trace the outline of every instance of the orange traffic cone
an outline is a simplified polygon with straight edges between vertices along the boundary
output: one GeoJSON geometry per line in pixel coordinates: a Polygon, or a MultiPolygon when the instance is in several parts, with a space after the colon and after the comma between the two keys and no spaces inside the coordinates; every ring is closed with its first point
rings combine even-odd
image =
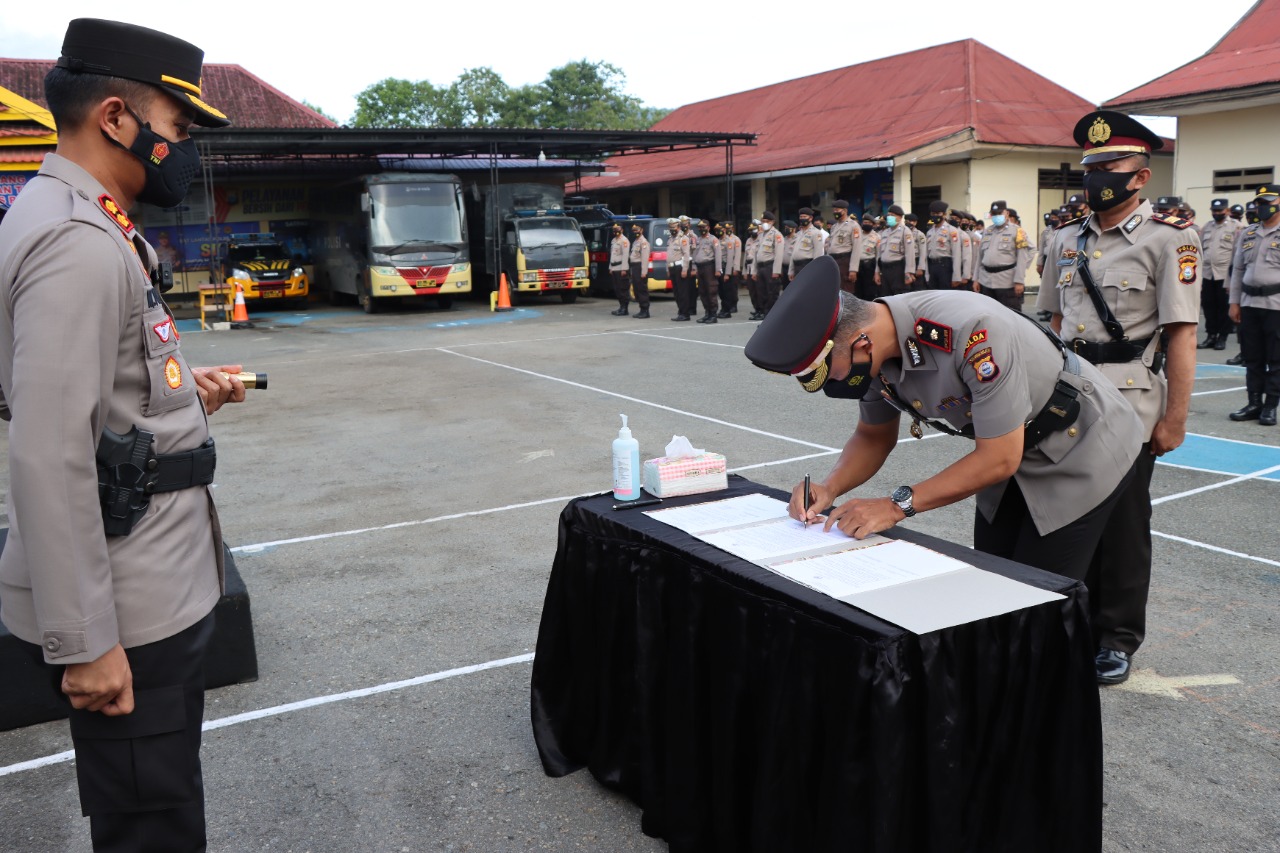
{"type": "Polygon", "coordinates": [[[514,310],[511,303],[509,287],[505,273],[502,273],[500,277],[500,285],[498,293],[496,311],[501,312],[514,310]]]}
{"type": "Polygon", "coordinates": [[[244,296],[243,287],[237,283],[232,318],[231,328],[235,329],[254,328],[253,324],[249,320],[246,303],[244,296]]]}

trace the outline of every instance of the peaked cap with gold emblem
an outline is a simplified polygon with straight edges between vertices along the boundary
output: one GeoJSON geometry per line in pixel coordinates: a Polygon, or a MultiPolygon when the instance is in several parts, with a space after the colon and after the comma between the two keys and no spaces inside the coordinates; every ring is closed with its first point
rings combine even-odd
{"type": "Polygon", "coordinates": [[[1073,134],[1075,140],[1084,150],[1082,164],[1087,165],[1121,158],[1141,153],[1149,154],[1154,150],[1162,150],[1164,143],[1161,138],[1139,122],[1126,114],[1107,110],[1096,110],[1087,114],[1077,122],[1073,134]]]}
{"type": "Polygon", "coordinates": [[[161,32],[132,24],[91,18],[78,18],[69,23],[57,65],[73,72],[117,77],[153,85],[163,90],[195,113],[195,123],[207,127],[225,127],[232,123],[223,113],[202,100],[201,83],[203,51],[195,45],[161,32]]]}
{"type": "Polygon", "coordinates": [[[810,390],[818,390],[826,378],[826,358],[831,349],[840,309],[840,274],[838,265],[831,256],[824,255],[807,264],[783,292],[775,305],[757,328],[745,348],[745,355],[756,366],[770,371],[795,376],[810,390]],[[811,379],[814,387],[808,388],[811,379]]]}

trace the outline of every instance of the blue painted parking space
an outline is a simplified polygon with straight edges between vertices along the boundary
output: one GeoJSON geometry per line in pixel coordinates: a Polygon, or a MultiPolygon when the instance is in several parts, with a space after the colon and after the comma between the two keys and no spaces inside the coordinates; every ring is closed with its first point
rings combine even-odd
{"type": "MultiPolygon", "coordinates": [[[[1253,473],[1280,465],[1280,447],[1251,443],[1195,434],[1188,434],[1182,446],[1161,458],[1162,463],[1235,476],[1253,473]]],[[[1280,481],[1280,470],[1264,475],[1261,479],[1280,481]]]]}
{"type": "Polygon", "coordinates": [[[1198,363],[1196,367],[1195,379],[1243,379],[1245,371],[1243,367],[1223,364],[1203,363],[1198,363]]]}

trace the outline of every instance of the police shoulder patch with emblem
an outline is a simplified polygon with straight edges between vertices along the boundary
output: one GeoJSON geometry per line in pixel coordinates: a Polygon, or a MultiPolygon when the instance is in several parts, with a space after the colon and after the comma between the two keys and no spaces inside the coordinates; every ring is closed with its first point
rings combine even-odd
{"type": "Polygon", "coordinates": [[[963,356],[967,358],[974,347],[987,342],[987,329],[982,329],[976,331],[970,335],[967,341],[963,356]]]}
{"type": "Polygon", "coordinates": [[[1197,277],[1197,257],[1194,255],[1183,255],[1178,258],[1179,270],[1179,281],[1185,284],[1193,283],[1197,277]]]}
{"type": "Polygon", "coordinates": [[[1176,253],[1180,255],[1191,254],[1199,254],[1199,247],[1192,244],[1185,244],[1176,248],[1176,253]]]}
{"type": "Polygon", "coordinates": [[[947,353],[952,352],[952,345],[953,333],[951,327],[923,318],[916,318],[914,330],[917,339],[923,344],[947,353]]]}

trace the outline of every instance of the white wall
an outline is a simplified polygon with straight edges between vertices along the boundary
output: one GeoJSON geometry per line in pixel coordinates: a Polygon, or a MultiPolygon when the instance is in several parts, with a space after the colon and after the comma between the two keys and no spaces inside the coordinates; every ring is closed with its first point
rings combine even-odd
{"type": "Polygon", "coordinates": [[[1226,197],[1233,203],[1245,204],[1255,196],[1255,189],[1230,193],[1213,193],[1212,186],[1213,171],[1239,168],[1270,167],[1280,176],[1280,104],[1248,109],[1178,117],[1178,141],[1173,182],[1178,191],[1197,212],[1197,221],[1202,223],[1209,220],[1209,204],[1213,197],[1226,197]]]}

